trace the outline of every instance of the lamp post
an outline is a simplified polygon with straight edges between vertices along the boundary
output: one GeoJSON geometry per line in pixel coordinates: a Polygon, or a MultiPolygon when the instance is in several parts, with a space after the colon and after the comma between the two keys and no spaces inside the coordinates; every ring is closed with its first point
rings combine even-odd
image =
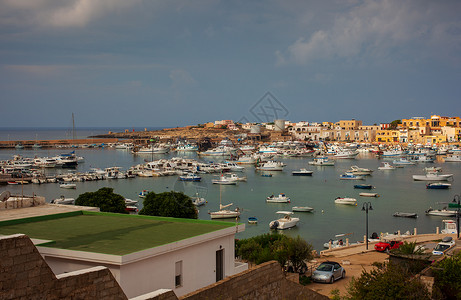
{"type": "Polygon", "coordinates": [[[373,210],[371,203],[372,202],[364,202],[361,210],[366,212],[366,250],[368,250],[368,212],[369,210],[373,210]]]}
{"type": "Polygon", "coordinates": [[[459,239],[460,235],[460,226],[459,222],[460,214],[460,209],[461,205],[460,200],[460,195],[458,194],[454,196],[453,203],[456,203],[457,211],[456,215],[457,233],[457,239],[459,239]]]}

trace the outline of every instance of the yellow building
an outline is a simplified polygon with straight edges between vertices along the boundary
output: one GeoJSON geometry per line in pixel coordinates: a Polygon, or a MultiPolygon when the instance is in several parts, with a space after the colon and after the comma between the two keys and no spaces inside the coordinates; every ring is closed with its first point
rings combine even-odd
{"type": "Polygon", "coordinates": [[[340,129],[351,130],[355,130],[362,126],[362,121],[351,119],[353,120],[341,120],[335,125],[338,125],[342,128],[340,129]]]}
{"type": "Polygon", "coordinates": [[[448,117],[436,115],[432,115],[429,119],[423,118],[402,119],[402,126],[408,128],[425,127],[429,127],[432,129],[447,126],[457,127],[461,127],[461,118],[457,117],[448,117]]]}
{"type": "Polygon", "coordinates": [[[376,132],[376,136],[375,140],[376,142],[387,143],[398,143],[399,141],[400,135],[400,131],[398,130],[377,130],[376,132]]]}

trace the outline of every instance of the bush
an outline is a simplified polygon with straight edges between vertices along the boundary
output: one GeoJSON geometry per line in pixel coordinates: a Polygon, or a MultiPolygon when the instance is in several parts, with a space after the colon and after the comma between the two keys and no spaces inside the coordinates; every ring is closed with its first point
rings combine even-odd
{"type": "Polygon", "coordinates": [[[452,257],[447,257],[443,260],[439,262],[433,270],[434,274],[434,283],[435,289],[437,293],[441,294],[443,299],[461,299],[461,252],[456,255],[452,257]]]}

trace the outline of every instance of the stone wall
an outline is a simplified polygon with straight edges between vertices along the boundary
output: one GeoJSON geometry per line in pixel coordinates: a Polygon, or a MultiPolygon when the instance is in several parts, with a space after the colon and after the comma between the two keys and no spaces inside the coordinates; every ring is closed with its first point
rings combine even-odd
{"type": "Polygon", "coordinates": [[[119,285],[108,269],[104,267],[97,267],[64,274],[56,276],[41,256],[36,248],[28,237],[21,234],[0,237],[0,299],[111,299],[127,299],[119,285]]]}
{"type": "Polygon", "coordinates": [[[5,210],[21,208],[29,207],[34,206],[43,205],[47,202],[45,202],[45,197],[39,196],[23,196],[25,197],[17,196],[10,196],[7,200],[3,201],[0,201],[0,210],[5,210]]]}
{"type": "Polygon", "coordinates": [[[268,299],[274,300],[291,299],[313,299],[311,300],[330,299],[327,297],[319,294],[303,286],[287,280],[278,263],[274,261],[270,261],[243,272],[226,278],[216,283],[178,298],[182,300],[217,299],[221,300],[240,299],[257,299],[261,300],[268,299]]]}

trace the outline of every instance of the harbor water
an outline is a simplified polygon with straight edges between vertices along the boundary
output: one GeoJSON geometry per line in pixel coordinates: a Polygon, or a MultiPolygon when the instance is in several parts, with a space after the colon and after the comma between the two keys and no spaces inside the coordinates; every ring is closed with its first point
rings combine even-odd
{"type": "MultiPolygon", "coordinates": [[[[118,179],[78,182],[76,190],[60,189],[58,183],[14,185],[0,185],[0,192],[8,190],[14,194],[35,195],[45,196],[47,202],[61,196],[77,198],[79,194],[97,190],[102,187],[112,187],[114,192],[130,199],[139,200],[138,208],[142,208],[142,199],[137,197],[140,191],[147,190],[158,193],[172,190],[182,191],[191,196],[197,193],[207,199],[207,204],[199,208],[199,219],[210,220],[208,211],[215,211],[219,209],[220,198],[223,205],[233,203],[233,208],[239,207],[242,211],[239,222],[246,223],[246,231],[237,233],[237,238],[245,238],[269,232],[269,222],[277,218],[276,212],[280,210],[291,211],[292,206],[309,206],[314,208],[314,213],[300,212],[293,214],[301,220],[294,228],[282,232],[288,236],[299,236],[313,244],[315,249],[322,250],[325,242],[339,234],[348,234],[350,242],[362,240],[366,229],[366,212],[362,210],[363,203],[370,202],[373,209],[368,212],[369,235],[374,232],[412,232],[416,227],[418,233],[433,233],[446,217],[426,216],[425,211],[431,207],[440,209],[453,199],[455,194],[461,194],[461,163],[445,163],[438,157],[435,163],[422,163],[386,171],[378,170],[378,166],[384,161],[393,161],[378,159],[372,153],[361,153],[354,159],[337,159],[335,166],[316,167],[307,164],[313,158],[276,158],[286,164],[283,172],[271,172],[272,177],[264,177],[251,165],[245,165],[245,171],[237,175],[247,177],[247,182],[240,182],[236,185],[223,186],[210,183],[218,174],[203,174],[201,182],[196,183],[179,181],[178,176],[156,177],[138,177],[130,179],[118,179]],[[436,190],[426,189],[427,182],[413,180],[411,175],[424,174],[424,168],[431,166],[441,167],[444,174],[453,174],[452,188],[445,190],[436,190]],[[340,180],[339,176],[349,169],[353,165],[374,170],[371,176],[366,176],[366,180],[340,180]],[[375,188],[371,192],[380,194],[378,198],[360,197],[358,193],[370,190],[353,189],[354,184],[361,183],[372,184],[375,188]],[[291,198],[291,203],[266,203],[265,197],[284,193],[291,198]],[[357,199],[357,206],[339,205],[334,203],[335,197],[351,197],[357,199]],[[417,219],[392,217],[394,212],[410,212],[419,214],[417,219]],[[292,176],[291,171],[306,168],[313,171],[313,176],[292,176]],[[248,216],[258,218],[258,224],[247,224],[248,216]]],[[[77,149],[76,154],[85,158],[85,162],[80,164],[73,170],[56,168],[45,170],[48,175],[70,172],[83,172],[94,168],[121,167],[125,170],[134,165],[152,160],[177,156],[206,161],[221,161],[216,158],[199,158],[196,153],[172,153],[164,155],[134,155],[126,150],[107,148],[77,149]]],[[[58,149],[16,150],[0,150],[0,160],[11,159],[14,154],[19,154],[25,157],[44,156],[54,156],[72,150],[58,149]]],[[[226,221],[234,222],[233,218],[226,221]]]]}

